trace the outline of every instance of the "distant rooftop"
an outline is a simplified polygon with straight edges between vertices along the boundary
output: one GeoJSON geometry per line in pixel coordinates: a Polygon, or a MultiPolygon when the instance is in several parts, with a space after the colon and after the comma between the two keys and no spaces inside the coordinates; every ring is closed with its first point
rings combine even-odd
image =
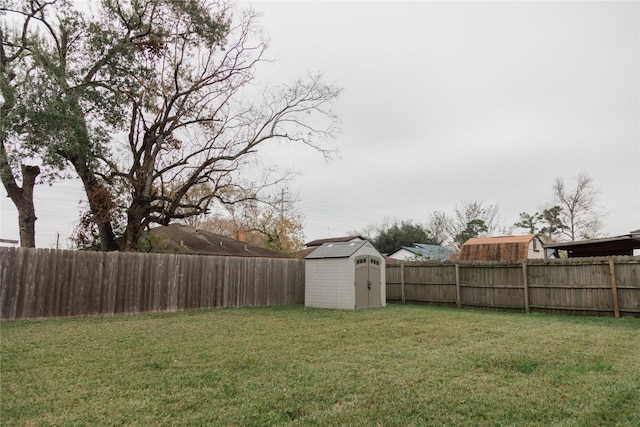
{"type": "Polygon", "coordinates": [[[167,251],[177,253],[222,256],[253,257],[276,258],[290,258],[290,256],[285,254],[204,230],[180,224],[170,224],[172,225],[152,228],[149,233],[161,238],[160,242],[154,244],[158,245],[157,250],[167,251]]]}
{"type": "Polygon", "coordinates": [[[496,244],[519,243],[527,243],[531,241],[536,236],[533,234],[526,235],[499,236],[493,237],[482,237],[472,238],[466,241],[463,245],[477,245],[496,244]]]}
{"type": "Polygon", "coordinates": [[[414,243],[414,247],[407,247],[403,246],[402,248],[414,254],[418,257],[428,258],[434,260],[447,260],[452,253],[455,253],[451,250],[438,245],[425,244],[419,243],[414,243]]]}
{"type": "Polygon", "coordinates": [[[351,242],[354,241],[365,241],[366,239],[365,237],[358,235],[352,235],[348,236],[339,237],[320,239],[314,240],[305,244],[306,247],[313,247],[320,246],[325,243],[351,242]]]}

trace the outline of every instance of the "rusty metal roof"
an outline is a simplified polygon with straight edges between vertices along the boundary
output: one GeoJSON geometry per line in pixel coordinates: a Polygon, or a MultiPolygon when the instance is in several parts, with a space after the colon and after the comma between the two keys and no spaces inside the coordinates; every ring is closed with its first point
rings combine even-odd
{"type": "Polygon", "coordinates": [[[496,245],[494,244],[517,243],[529,243],[537,235],[533,234],[526,235],[504,236],[484,237],[472,238],[466,241],[462,246],[469,245],[485,245],[489,244],[496,245]]]}
{"type": "Polygon", "coordinates": [[[528,235],[506,236],[471,238],[461,246],[460,261],[515,261],[524,260],[528,258],[529,243],[537,236],[533,234],[528,235]]]}

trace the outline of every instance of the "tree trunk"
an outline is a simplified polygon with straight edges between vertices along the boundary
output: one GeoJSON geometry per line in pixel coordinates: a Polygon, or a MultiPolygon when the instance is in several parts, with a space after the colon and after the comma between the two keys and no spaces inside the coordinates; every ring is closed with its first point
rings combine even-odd
{"type": "Polygon", "coordinates": [[[9,197],[15,205],[18,212],[18,218],[20,241],[20,247],[35,247],[35,222],[37,218],[35,214],[35,209],[33,199],[33,191],[35,184],[36,177],[40,174],[40,168],[36,166],[21,165],[22,175],[22,187],[18,186],[11,170],[9,166],[4,145],[2,143],[0,155],[0,177],[9,197]]]}
{"type": "Polygon", "coordinates": [[[143,231],[142,223],[145,217],[145,210],[143,206],[136,206],[135,199],[131,206],[127,212],[127,225],[125,229],[121,250],[127,252],[138,252],[138,243],[143,231]]]}
{"type": "Polygon", "coordinates": [[[21,247],[35,247],[35,221],[37,220],[33,198],[33,194],[36,178],[41,172],[39,166],[33,166],[21,165],[22,175],[22,198],[19,205],[16,203],[18,210],[19,227],[21,247]]]}
{"type": "MultiPolygon", "coordinates": [[[[116,251],[119,249],[115,237],[111,222],[112,211],[114,202],[112,196],[107,188],[98,182],[95,176],[90,173],[79,174],[83,183],[89,204],[93,219],[98,229],[101,248],[102,251],[116,251]]],[[[79,167],[76,167],[77,172],[79,167]]]]}
{"type": "MultiPolygon", "coordinates": [[[[20,247],[35,247],[35,222],[37,218],[35,214],[35,209],[33,199],[33,191],[35,184],[36,177],[40,174],[40,169],[36,166],[30,166],[21,164],[22,180],[22,187],[18,186],[10,166],[5,144],[7,136],[4,129],[2,129],[0,143],[0,179],[4,186],[8,196],[17,208],[20,240],[20,247]]],[[[2,94],[5,102],[0,107],[0,117],[6,117],[9,111],[14,108],[15,102],[14,93],[14,89],[8,84],[12,79],[5,80],[7,69],[6,59],[3,49],[0,62],[2,66],[2,84],[0,84],[2,94]]]]}

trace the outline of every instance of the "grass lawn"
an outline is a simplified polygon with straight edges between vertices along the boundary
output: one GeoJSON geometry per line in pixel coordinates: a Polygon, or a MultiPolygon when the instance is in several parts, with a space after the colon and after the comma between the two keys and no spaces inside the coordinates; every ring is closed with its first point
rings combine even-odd
{"type": "Polygon", "coordinates": [[[439,425],[640,426],[640,318],[590,318],[496,313],[427,307],[392,305],[380,310],[346,311],[307,309],[301,306],[212,310],[180,313],[36,321],[1,322],[1,365],[0,424],[5,425],[213,425],[230,426],[265,425],[380,426],[439,425]]]}

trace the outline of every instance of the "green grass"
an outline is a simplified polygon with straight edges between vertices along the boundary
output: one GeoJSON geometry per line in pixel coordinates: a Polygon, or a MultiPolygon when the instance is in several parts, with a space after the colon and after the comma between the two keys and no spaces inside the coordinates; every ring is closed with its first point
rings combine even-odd
{"type": "Polygon", "coordinates": [[[1,425],[221,425],[225,426],[270,425],[351,425],[374,426],[447,425],[482,425],[573,426],[640,425],[640,319],[588,318],[496,313],[425,307],[393,305],[383,309],[352,311],[305,309],[300,306],[215,310],[184,313],[1,323],[1,425]]]}

